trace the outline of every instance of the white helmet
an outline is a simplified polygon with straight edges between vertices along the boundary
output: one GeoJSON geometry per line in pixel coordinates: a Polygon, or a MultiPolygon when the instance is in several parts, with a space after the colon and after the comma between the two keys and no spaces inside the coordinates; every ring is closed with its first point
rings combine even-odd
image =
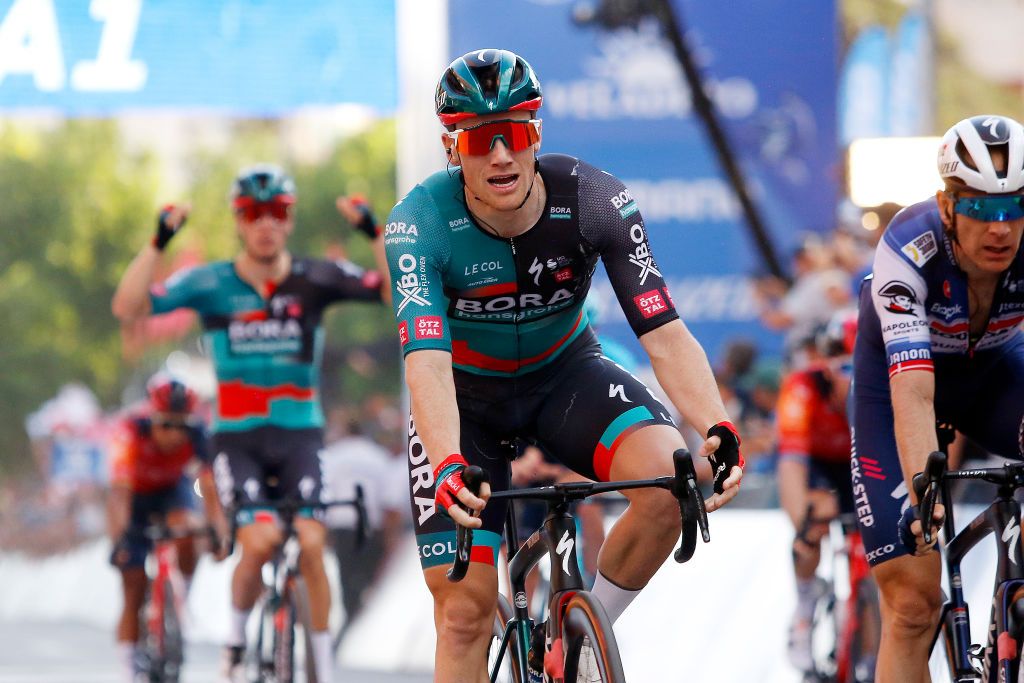
{"type": "Polygon", "coordinates": [[[946,132],[938,152],[938,172],[944,180],[986,193],[997,194],[1016,192],[1024,186],[1024,127],[1014,119],[997,115],[979,115],[960,121],[946,132]],[[991,157],[992,148],[1004,147],[1008,162],[1005,174],[998,173],[991,157]]]}

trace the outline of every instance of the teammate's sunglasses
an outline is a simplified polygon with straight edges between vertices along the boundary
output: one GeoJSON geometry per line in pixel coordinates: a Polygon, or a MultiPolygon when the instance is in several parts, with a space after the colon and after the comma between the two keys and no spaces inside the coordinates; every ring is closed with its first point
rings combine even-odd
{"type": "Polygon", "coordinates": [[[463,155],[475,156],[488,154],[499,138],[510,152],[518,152],[524,150],[540,141],[540,119],[528,120],[499,120],[491,121],[467,128],[456,129],[445,134],[454,141],[456,149],[463,155]]]}
{"type": "Polygon", "coordinates": [[[265,215],[269,215],[273,218],[280,221],[286,220],[290,214],[291,202],[272,201],[270,202],[249,202],[235,206],[235,213],[248,222],[255,222],[265,215]]]}
{"type": "Polygon", "coordinates": [[[958,214],[984,222],[1009,221],[1024,218],[1024,195],[1000,196],[957,197],[952,195],[954,202],[954,211],[958,214]]]}
{"type": "Polygon", "coordinates": [[[152,425],[163,429],[188,430],[190,426],[188,421],[177,419],[164,419],[156,418],[152,420],[152,425]]]}

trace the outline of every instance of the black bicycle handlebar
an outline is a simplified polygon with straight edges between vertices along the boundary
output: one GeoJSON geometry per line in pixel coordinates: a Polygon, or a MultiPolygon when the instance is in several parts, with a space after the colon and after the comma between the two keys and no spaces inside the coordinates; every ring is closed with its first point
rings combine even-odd
{"type": "MultiPolygon", "coordinates": [[[[707,512],[698,484],[691,456],[686,448],[676,450],[673,456],[675,475],[643,480],[630,480],[610,482],[572,482],[558,483],[548,486],[500,491],[491,493],[490,499],[529,499],[568,503],[606,492],[643,488],[663,488],[671,492],[679,504],[682,530],[680,547],[674,553],[675,562],[683,563],[691,559],[695,551],[698,527],[705,543],[710,542],[707,512]]],[[[454,562],[446,575],[451,582],[461,581],[468,569],[470,550],[472,546],[472,530],[456,524],[456,545],[454,562]]],[[[463,472],[463,481],[474,494],[478,496],[480,483],[487,480],[486,472],[476,466],[469,466],[463,472]]]]}
{"type": "Polygon", "coordinates": [[[273,510],[280,513],[286,527],[290,528],[296,513],[305,510],[325,510],[332,507],[347,505],[354,506],[357,515],[356,534],[356,542],[357,548],[363,545],[368,534],[368,524],[364,501],[364,496],[362,486],[356,483],[355,490],[355,495],[353,499],[318,502],[305,501],[289,498],[277,500],[259,500],[242,503],[235,503],[230,506],[230,513],[231,524],[228,551],[228,555],[233,554],[238,526],[238,513],[247,510],[273,510]]]}
{"type": "Polygon", "coordinates": [[[940,485],[946,474],[947,462],[947,455],[940,451],[933,451],[928,457],[924,471],[914,475],[913,482],[914,489],[918,499],[918,516],[922,526],[923,537],[926,544],[932,543],[933,539],[931,524],[935,505],[939,495],[940,485]]]}

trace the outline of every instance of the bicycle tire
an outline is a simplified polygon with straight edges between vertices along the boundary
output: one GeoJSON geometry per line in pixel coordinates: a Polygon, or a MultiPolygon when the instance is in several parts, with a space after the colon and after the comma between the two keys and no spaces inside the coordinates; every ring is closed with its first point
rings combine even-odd
{"type": "MultiPolygon", "coordinates": [[[[301,577],[296,577],[289,595],[294,607],[294,612],[297,624],[301,626],[303,638],[304,669],[306,677],[306,683],[318,683],[315,658],[311,637],[313,631],[308,590],[304,581],[301,577]]],[[[295,660],[293,652],[293,665],[295,660]]]]}
{"type": "Polygon", "coordinates": [[[567,683],[624,683],[625,678],[611,623],[602,605],[589,592],[581,591],[574,594],[567,602],[562,619],[562,634],[565,657],[565,679],[567,683]],[[588,646],[593,655],[591,659],[584,651],[588,646]]]}
{"type": "Polygon", "coordinates": [[[272,614],[273,636],[273,670],[275,683],[296,683],[294,674],[295,612],[295,603],[290,600],[283,600],[272,614]]]}
{"type": "Polygon", "coordinates": [[[521,675],[521,664],[515,654],[519,636],[514,631],[511,635],[504,651],[501,668],[495,677],[494,665],[497,659],[497,649],[504,635],[506,625],[513,617],[513,611],[507,599],[499,592],[492,630],[492,634],[488,654],[488,671],[490,679],[498,683],[517,683],[522,680],[521,675]]]}
{"type": "Polygon", "coordinates": [[[168,579],[163,579],[160,588],[163,594],[163,634],[162,651],[159,658],[160,666],[160,683],[178,683],[183,662],[183,640],[180,622],[178,618],[176,603],[176,598],[172,582],[168,579]]]}
{"type": "Polygon", "coordinates": [[[811,670],[804,672],[804,680],[818,682],[835,681],[837,672],[837,646],[840,634],[840,626],[836,612],[836,600],[832,585],[828,586],[816,600],[812,612],[810,630],[811,670]]]}

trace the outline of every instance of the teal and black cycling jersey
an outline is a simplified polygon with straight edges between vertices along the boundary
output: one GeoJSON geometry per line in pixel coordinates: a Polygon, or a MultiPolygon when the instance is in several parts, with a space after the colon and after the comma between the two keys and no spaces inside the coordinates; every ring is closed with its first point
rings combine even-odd
{"type": "Polygon", "coordinates": [[[393,303],[404,353],[427,348],[451,351],[455,368],[475,375],[518,376],[548,366],[589,328],[583,306],[598,259],[602,259],[620,305],[637,337],[677,318],[669,293],[653,257],[641,215],[627,188],[614,176],[570,156],[552,154],[539,157],[539,171],[547,190],[547,204],[539,221],[525,233],[512,238],[499,238],[480,227],[467,210],[460,171],[435,173],[409,193],[393,210],[385,227],[385,241],[393,290],[393,303]]]}
{"type": "Polygon", "coordinates": [[[382,278],[376,271],[365,271],[352,263],[295,258],[288,276],[274,287],[266,299],[237,275],[233,262],[219,262],[183,271],[150,292],[153,313],[159,314],[180,308],[192,308],[201,315],[207,352],[211,355],[218,381],[218,397],[213,426],[215,432],[240,432],[268,426],[289,429],[321,428],[325,423],[319,398],[319,371],[323,347],[322,311],[329,305],[340,300],[380,301],[382,278]]]}

